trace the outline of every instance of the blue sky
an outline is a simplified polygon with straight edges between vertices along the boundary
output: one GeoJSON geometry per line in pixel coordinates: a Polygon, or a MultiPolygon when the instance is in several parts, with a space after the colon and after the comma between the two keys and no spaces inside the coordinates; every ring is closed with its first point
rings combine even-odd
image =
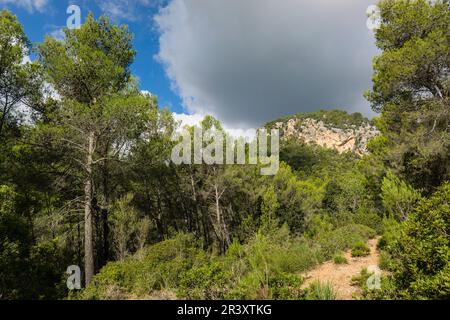
{"type": "MultiPolygon", "coordinates": [[[[158,33],[151,18],[158,12],[158,6],[152,6],[148,7],[140,7],[140,17],[135,21],[121,17],[112,17],[115,22],[128,24],[135,37],[134,40],[134,45],[137,55],[134,63],[132,69],[133,74],[139,78],[142,90],[147,90],[158,96],[159,102],[162,107],[167,106],[174,112],[179,113],[183,112],[183,110],[180,98],[171,89],[170,81],[166,76],[163,66],[153,58],[159,51],[158,37],[158,33]]],[[[69,16],[66,12],[68,6],[73,3],[79,5],[81,9],[83,22],[89,12],[93,12],[96,17],[104,13],[100,8],[95,1],[58,1],[50,1],[46,6],[41,9],[36,8],[31,9],[26,5],[20,5],[12,3],[6,4],[6,7],[16,15],[24,27],[26,33],[30,40],[34,43],[42,42],[45,36],[54,34],[60,30],[66,23],[66,21],[69,16]]],[[[0,7],[4,5],[0,2],[0,7]]]]}
{"type": "Polygon", "coordinates": [[[65,11],[70,4],[77,4],[81,9],[83,20],[91,10],[96,17],[104,14],[110,17],[114,22],[128,24],[135,37],[134,42],[137,56],[132,68],[133,74],[140,79],[141,89],[157,95],[161,106],[166,106],[179,115],[178,119],[190,124],[209,114],[221,120],[225,128],[243,130],[258,127],[269,121],[300,112],[308,112],[323,109],[341,109],[351,112],[359,112],[369,117],[374,115],[362,94],[371,87],[372,59],[378,52],[374,44],[374,31],[367,29],[366,9],[378,0],[95,0],[0,0],[0,8],[5,6],[18,16],[32,42],[41,42],[46,34],[55,35],[66,23],[68,16],[65,11]]]}

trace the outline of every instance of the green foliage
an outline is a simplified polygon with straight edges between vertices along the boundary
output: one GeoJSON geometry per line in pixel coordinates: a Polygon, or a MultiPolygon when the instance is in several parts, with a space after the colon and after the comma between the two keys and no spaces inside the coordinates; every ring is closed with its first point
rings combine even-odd
{"type": "Polygon", "coordinates": [[[377,249],[380,250],[386,250],[389,244],[394,242],[398,240],[401,234],[401,232],[402,224],[397,221],[398,220],[391,219],[387,219],[383,221],[383,232],[382,236],[378,242],[377,245],[377,249]]]}
{"type": "Polygon", "coordinates": [[[362,242],[358,242],[352,247],[351,252],[352,257],[364,257],[369,255],[370,253],[370,249],[366,244],[362,242]]]}
{"type": "Polygon", "coordinates": [[[227,274],[222,264],[212,262],[212,263],[192,268],[192,269],[184,273],[180,276],[180,280],[178,294],[180,296],[189,299],[199,300],[212,299],[224,299],[224,293],[228,291],[229,279],[227,274]]]}
{"type": "Polygon", "coordinates": [[[392,282],[391,278],[381,275],[380,276],[380,289],[375,288],[370,289],[368,286],[368,281],[375,273],[369,272],[367,268],[361,270],[359,275],[352,277],[352,285],[361,288],[362,299],[369,300],[388,300],[399,299],[395,295],[395,287],[392,282]]]}
{"type": "Polygon", "coordinates": [[[374,60],[373,89],[366,95],[375,111],[382,111],[381,117],[378,122],[384,137],[379,140],[383,144],[378,153],[383,160],[415,188],[428,195],[444,181],[449,179],[448,150],[450,140],[448,130],[449,83],[448,72],[450,61],[448,54],[450,47],[450,26],[448,1],[406,0],[384,0],[379,3],[382,24],[376,33],[377,45],[384,52],[374,60]]]}
{"type": "Polygon", "coordinates": [[[339,214],[356,213],[361,208],[367,208],[369,203],[368,194],[367,196],[366,187],[367,182],[365,176],[358,172],[354,171],[347,171],[327,184],[323,203],[325,208],[332,214],[339,214]]]}
{"type": "Polygon", "coordinates": [[[381,196],[383,205],[389,213],[389,217],[397,219],[401,221],[406,220],[410,212],[411,212],[418,200],[420,200],[420,194],[411,187],[405,182],[401,180],[397,177],[390,171],[388,171],[387,176],[383,179],[381,187],[382,192],[381,196]]]}
{"type": "Polygon", "coordinates": [[[309,287],[306,292],[306,300],[337,300],[337,295],[331,283],[321,283],[321,282],[317,280],[312,283],[309,287]]]}
{"type": "Polygon", "coordinates": [[[39,52],[42,63],[56,90],[63,96],[81,103],[89,104],[111,92],[116,92],[124,88],[130,77],[129,67],[135,57],[135,52],[132,48],[132,36],[125,25],[120,27],[110,23],[106,17],[102,17],[96,22],[90,13],[85,22],[80,29],[64,29],[65,37],[63,42],[47,36],[43,44],[39,46],[39,52]]]}
{"type": "Polygon", "coordinates": [[[299,180],[288,165],[281,163],[278,173],[273,178],[272,183],[277,193],[277,198],[279,203],[278,216],[281,223],[286,223],[292,231],[297,232],[305,231],[313,215],[319,211],[323,197],[323,181],[316,179],[299,180]]]}
{"type": "Polygon", "coordinates": [[[19,217],[15,215],[15,200],[17,196],[10,186],[0,185],[0,293],[2,297],[13,299],[20,295],[20,287],[12,276],[13,275],[21,280],[21,272],[23,272],[26,256],[26,242],[28,234],[25,221],[19,217]]]}
{"type": "Polygon", "coordinates": [[[406,299],[448,299],[450,295],[449,281],[450,277],[450,244],[448,236],[450,227],[450,184],[446,183],[429,199],[422,199],[407,221],[401,225],[398,235],[393,239],[386,238],[385,250],[391,255],[391,266],[393,282],[396,288],[395,295],[406,299]]]}
{"type": "Polygon", "coordinates": [[[134,195],[129,194],[118,200],[115,205],[109,218],[111,223],[114,242],[117,253],[116,252],[118,260],[123,260],[134,247],[135,246],[134,239],[138,223],[139,216],[135,209],[130,205],[134,195]]]}
{"type": "MultiPolygon", "coordinates": [[[[299,299],[302,295],[302,291],[300,290],[301,280],[297,274],[305,267],[307,253],[301,252],[297,246],[297,240],[290,238],[287,228],[282,228],[278,230],[274,230],[269,234],[264,234],[259,233],[247,244],[243,246],[238,260],[232,261],[229,267],[232,270],[241,270],[241,272],[234,275],[234,280],[235,286],[227,293],[226,298],[235,299],[299,299]],[[286,259],[290,254],[290,260],[286,259]]],[[[229,254],[235,252],[236,248],[231,248],[229,254]]]]}
{"type": "Polygon", "coordinates": [[[360,273],[360,274],[355,276],[351,278],[352,284],[353,286],[357,286],[364,290],[365,289],[367,289],[367,282],[373,273],[370,273],[367,268],[363,268],[360,273]]]}
{"type": "Polygon", "coordinates": [[[54,299],[64,295],[66,291],[63,285],[63,273],[66,267],[61,259],[62,256],[61,251],[62,245],[59,240],[49,241],[43,241],[35,245],[32,243],[32,239],[28,224],[25,219],[20,216],[17,211],[17,200],[18,196],[10,186],[0,185],[0,297],[4,299],[54,299]]]}
{"type": "MultiPolygon", "coordinates": [[[[171,290],[177,293],[179,298],[192,299],[304,299],[308,291],[310,299],[332,299],[334,291],[325,286],[320,286],[310,291],[301,290],[302,281],[299,274],[322,262],[328,254],[320,241],[290,235],[288,228],[285,226],[257,232],[254,237],[244,244],[234,242],[223,256],[216,256],[191,245],[189,241],[193,241],[192,236],[180,235],[173,239],[165,241],[149,247],[144,254],[137,254],[120,262],[108,264],[94,279],[95,284],[91,284],[81,295],[86,299],[106,299],[139,295],[150,296],[160,290],[171,290]]],[[[342,250],[356,239],[367,238],[373,231],[363,226],[355,226],[337,230],[328,241],[339,244],[336,250],[342,250]]]]}
{"type": "Polygon", "coordinates": [[[82,292],[80,297],[84,299],[116,299],[118,295],[122,298],[131,294],[148,295],[155,291],[175,288],[180,281],[180,277],[186,272],[196,266],[205,262],[204,254],[199,248],[193,236],[181,234],[172,239],[158,243],[145,249],[143,253],[119,262],[113,262],[104,267],[101,272],[96,275],[92,283],[82,292]]]}
{"type": "Polygon", "coordinates": [[[301,178],[318,177],[323,179],[336,176],[341,172],[352,168],[352,163],[356,160],[356,156],[354,154],[350,153],[339,154],[336,150],[325,148],[315,145],[310,145],[302,143],[295,139],[281,140],[280,153],[280,159],[294,169],[301,178]]]}
{"type": "Polygon", "coordinates": [[[348,260],[341,254],[336,254],[333,258],[334,263],[337,264],[348,264],[348,260]]]}
{"type": "Polygon", "coordinates": [[[277,228],[278,222],[276,218],[276,213],[280,206],[277,199],[277,196],[273,187],[271,187],[262,195],[261,212],[262,213],[261,220],[261,228],[262,232],[271,232],[277,228]]]}
{"type": "Polygon", "coordinates": [[[336,229],[330,232],[328,231],[321,232],[316,235],[315,238],[318,244],[321,248],[321,252],[323,256],[324,260],[328,260],[332,258],[335,254],[352,248],[359,243],[365,243],[370,238],[374,237],[376,233],[374,230],[366,226],[350,224],[336,229]]]}
{"type": "Polygon", "coordinates": [[[271,128],[278,122],[285,122],[291,119],[297,119],[301,120],[308,119],[313,119],[319,121],[323,121],[327,125],[337,128],[346,129],[352,127],[359,127],[365,123],[369,123],[368,119],[363,117],[361,113],[355,113],[349,114],[345,111],[339,110],[319,110],[321,111],[306,113],[299,113],[292,116],[288,116],[271,122],[266,125],[266,127],[271,128]]]}
{"type": "Polygon", "coordinates": [[[394,271],[395,265],[395,264],[391,256],[388,252],[384,251],[381,251],[380,253],[378,265],[379,265],[380,269],[388,271],[394,271]]]}
{"type": "Polygon", "coordinates": [[[305,293],[300,288],[302,283],[302,279],[298,276],[294,274],[284,273],[279,273],[269,279],[269,286],[271,289],[271,298],[277,300],[299,300],[304,299],[305,293]]]}
{"type": "Polygon", "coordinates": [[[25,62],[25,56],[29,54],[30,50],[30,44],[24,32],[22,27],[15,16],[6,10],[1,10],[0,13],[0,137],[3,141],[6,132],[5,128],[12,128],[16,129],[16,123],[21,117],[19,110],[20,105],[38,109],[37,105],[42,85],[42,75],[40,66],[37,63],[25,62]]]}
{"type": "Polygon", "coordinates": [[[379,136],[374,138],[369,141],[367,147],[369,152],[374,155],[379,157],[385,155],[388,151],[388,140],[385,136],[381,135],[379,136]]]}
{"type": "MultiPolygon", "coordinates": [[[[450,298],[449,199],[449,81],[448,77],[450,44],[448,1],[404,0],[384,0],[380,2],[382,25],[375,35],[382,54],[374,60],[374,86],[367,96],[374,110],[382,113],[374,122],[383,134],[369,142],[370,154],[360,159],[351,153],[339,154],[335,151],[290,140],[282,141],[280,170],[274,177],[260,176],[259,166],[174,165],[169,162],[176,125],[169,110],[159,110],[157,98],[143,93],[129,70],[136,53],[132,46],[132,35],[126,27],[113,24],[105,16],[95,20],[91,13],[80,30],[65,30],[65,40],[47,38],[38,47],[38,61],[22,63],[31,48],[18,19],[6,10],[0,11],[0,209],[0,299],[57,299],[68,297],[63,274],[69,264],[86,265],[99,272],[83,291],[69,294],[69,298],[98,299],[161,298],[161,292],[168,292],[182,299],[336,299],[336,292],[329,283],[314,282],[308,289],[300,289],[303,282],[300,274],[325,261],[333,260],[337,264],[347,263],[341,252],[351,249],[353,257],[369,255],[367,240],[382,232],[378,247],[380,251],[380,267],[389,272],[382,279],[382,290],[368,291],[367,279],[372,275],[365,269],[354,280],[367,299],[446,299],[450,298]],[[45,96],[42,91],[45,78],[61,97],[57,100],[45,96]],[[32,108],[30,124],[20,122],[19,104],[32,108]],[[87,234],[84,243],[92,242],[92,250],[87,245],[83,262],[83,233],[87,234]],[[81,210],[87,218],[83,224],[81,210]]],[[[334,128],[351,129],[370,122],[360,114],[334,110],[323,110],[315,113],[303,113],[269,123],[268,128],[280,121],[314,119],[334,128]]],[[[218,120],[208,115],[200,125],[203,129],[224,130],[218,120]]]]}

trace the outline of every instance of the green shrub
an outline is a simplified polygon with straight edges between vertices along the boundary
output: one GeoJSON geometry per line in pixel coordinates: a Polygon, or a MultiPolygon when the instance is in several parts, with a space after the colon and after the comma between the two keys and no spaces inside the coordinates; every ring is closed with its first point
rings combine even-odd
{"type": "Polygon", "coordinates": [[[410,215],[408,220],[401,225],[401,231],[396,239],[387,245],[386,249],[392,257],[393,271],[392,280],[396,288],[395,295],[405,299],[450,299],[450,183],[444,183],[430,199],[422,199],[419,204],[410,215]]]}
{"type": "Polygon", "coordinates": [[[94,278],[90,285],[86,289],[82,291],[81,296],[83,299],[94,300],[98,300],[119,299],[131,290],[131,289],[136,268],[134,264],[127,261],[123,261],[121,262],[116,262],[108,263],[94,278]]]}
{"type": "Polygon", "coordinates": [[[80,297],[86,299],[117,299],[131,294],[140,295],[150,294],[154,291],[176,288],[180,280],[180,276],[188,270],[207,261],[205,253],[200,249],[198,244],[192,235],[180,234],[173,238],[148,247],[139,254],[121,261],[107,264],[94,278],[90,285],[81,293],[80,297]]]}
{"type": "Polygon", "coordinates": [[[235,286],[226,294],[225,298],[233,300],[250,300],[265,299],[269,299],[269,293],[268,283],[264,277],[262,277],[260,271],[254,270],[246,273],[243,277],[239,279],[235,286]]]}
{"type": "MultiPolygon", "coordinates": [[[[91,285],[82,292],[80,296],[87,299],[120,299],[130,297],[147,296],[159,291],[167,291],[176,292],[178,297],[184,299],[304,299],[306,291],[300,289],[302,281],[298,274],[331,257],[361,240],[365,241],[375,233],[372,229],[361,225],[350,225],[326,232],[321,228],[316,238],[292,237],[287,227],[273,228],[266,232],[258,232],[244,244],[233,242],[224,255],[216,256],[203,250],[192,235],[178,235],[174,238],[145,248],[137,254],[122,261],[108,264],[95,277],[91,285]]],[[[332,298],[332,291],[326,284],[317,288],[313,287],[309,297],[332,298]]]]}
{"type": "Polygon", "coordinates": [[[401,228],[402,224],[398,222],[394,219],[385,219],[383,222],[383,234],[377,244],[377,249],[380,250],[386,250],[390,244],[394,243],[395,242],[400,238],[401,232],[401,228]]]}
{"type": "Polygon", "coordinates": [[[369,272],[368,272],[367,268],[365,268],[360,271],[360,274],[355,276],[351,278],[352,284],[353,286],[357,286],[363,289],[366,287],[367,283],[367,281],[372,274],[369,272]]]}
{"type": "Polygon", "coordinates": [[[382,202],[390,217],[402,221],[406,220],[408,216],[416,204],[421,199],[420,193],[396,176],[389,170],[386,176],[383,180],[381,188],[382,192],[381,194],[382,202]]]}
{"type": "Polygon", "coordinates": [[[386,299],[393,300],[400,299],[395,293],[394,287],[391,278],[381,275],[380,282],[380,289],[369,290],[367,283],[369,279],[373,274],[366,269],[368,268],[364,268],[359,275],[352,277],[352,285],[360,288],[361,292],[362,298],[368,300],[382,300],[386,299]]]}
{"type": "Polygon", "coordinates": [[[283,227],[263,234],[259,232],[247,244],[241,245],[234,243],[231,245],[224,259],[228,276],[230,277],[231,289],[225,296],[228,299],[300,299],[302,292],[300,289],[301,279],[296,274],[307,269],[317,263],[317,259],[315,249],[310,247],[308,241],[302,238],[291,238],[287,228],[283,227]]]}
{"type": "Polygon", "coordinates": [[[321,283],[321,282],[317,280],[312,283],[306,290],[306,300],[335,300],[337,299],[337,295],[331,283],[321,283]]]}
{"type": "Polygon", "coordinates": [[[346,258],[341,254],[336,254],[333,258],[334,263],[337,264],[348,264],[348,262],[346,258]]]}
{"type": "Polygon", "coordinates": [[[320,251],[320,249],[311,242],[305,239],[297,238],[299,239],[294,239],[288,248],[274,251],[273,254],[273,261],[274,267],[282,272],[289,273],[297,273],[305,271],[316,265],[324,260],[320,251]]]}
{"type": "Polygon", "coordinates": [[[383,227],[383,218],[377,213],[372,210],[366,209],[368,208],[364,208],[362,209],[357,211],[353,218],[353,222],[357,224],[368,226],[370,228],[374,230],[379,234],[382,233],[383,227]]]}
{"type": "Polygon", "coordinates": [[[213,262],[205,265],[193,268],[181,274],[178,291],[178,297],[199,300],[223,299],[225,294],[228,290],[229,284],[229,278],[222,264],[217,262],[213,262]]]}
{"type": "Polygon", "coordinates": [[[304,298],[304,292],[300,288],[302,283],[302,279],[298,276],[293,274],[283,273],[279,273],[269,278],[269,286],[271,293],[271,298],[277,300],[296,300],[304,298]]]}
{"type": "Polygon", "coordinates": [[[260,273],[253,271],[250,272],[238,282],[237,286],[233,288],[225,297],[227,299],[250,300],[259,300],[263,299],[280,300],[295,300],[304,299],[304,292],[301,288],[302,280],[298,275],[293,274],[273,272],[274,273],[269,274],[266,280],[262,279],[260,273]]]}
{"type": "Polygon", "coordinates": [[[353,257],[364,257],[370,255],[370,249],[366,244],[362,242],[358,242],[358,243],[354,245],[351,251],[352,258],[353,257]]]}
{"type": "Polygon", "coordinates": [[[394,271],[395,265],[395,263],[392,257],[389,253],[385,251],[381,251],[380,253],[378,265],[383,270],[390,271],[394,271]]]}
{"type": "Polygon", "coordinates": [[[369,239],[374,237],[377,234],[374,230],[366,226],[360,225],[351,224],[346,226],[341,227],[331,232],[324,232],[319,234],[316,238],[317,243],[321,248],[321,252],[325,260],[333,259],[332,258],[335,254],[351,248],[357,244],[361,242],[365,242],[369,239]]]}

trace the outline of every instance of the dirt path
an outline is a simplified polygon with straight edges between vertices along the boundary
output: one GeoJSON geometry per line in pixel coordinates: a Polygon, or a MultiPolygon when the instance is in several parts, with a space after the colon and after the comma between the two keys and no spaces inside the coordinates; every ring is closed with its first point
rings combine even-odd
{"type": "Polygon", "coordinates": [[[331,283],[336,291],[339,299],[344,300],[352,300],[360,294],[360,289],[356,286],[351,286],[351,278],[360,274],[361,270],[370,266],[377,266],[379,257],[376,248],[376,246],[378,239],[373,239],[368,242],[371,251],[370,255],[366,257],[356,258],[351,257],[350,251],[343,253],[343,256],[347,259],[348,264],[337,265],[332,261],[330,261],[320,265],[303,275],[305,279],[305,281],[302,286],[304,288],[309,286],[313,281],[318,280],[331,283]]]}

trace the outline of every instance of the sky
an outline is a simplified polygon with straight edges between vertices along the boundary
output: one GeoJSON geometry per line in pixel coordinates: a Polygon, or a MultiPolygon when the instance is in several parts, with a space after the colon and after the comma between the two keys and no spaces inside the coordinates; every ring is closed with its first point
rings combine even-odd
{"type": "Polygon", "coordinates": [[[187,124],[193,124],[207,114],[215,116],[230,130],[242,130],[258,127],[271,120],[295,113],[325,109],[342,109],[351,112],[359,112],[371,118],[374,114],[362,93],[371,88],[372,60],[378,52],[374,44],[373,32],[366,27],[366,8],[377,0],[89,0],[70,1],[62,0],[0,0],[0,8],[7,8],[17,15],[31,41],[35,43],[41,42],[46,35],[59,37],[69,15],[65,12],[72,3],[81,7],[82,21],[90,11],[97,17],[105,13],[114,23],[127,24],[134,35],[134,46],[138,54],[132,66],[132,73],[139,78],[141,89],[158,96],[160,106],[169,108],[177,118],[187,124]]]}

